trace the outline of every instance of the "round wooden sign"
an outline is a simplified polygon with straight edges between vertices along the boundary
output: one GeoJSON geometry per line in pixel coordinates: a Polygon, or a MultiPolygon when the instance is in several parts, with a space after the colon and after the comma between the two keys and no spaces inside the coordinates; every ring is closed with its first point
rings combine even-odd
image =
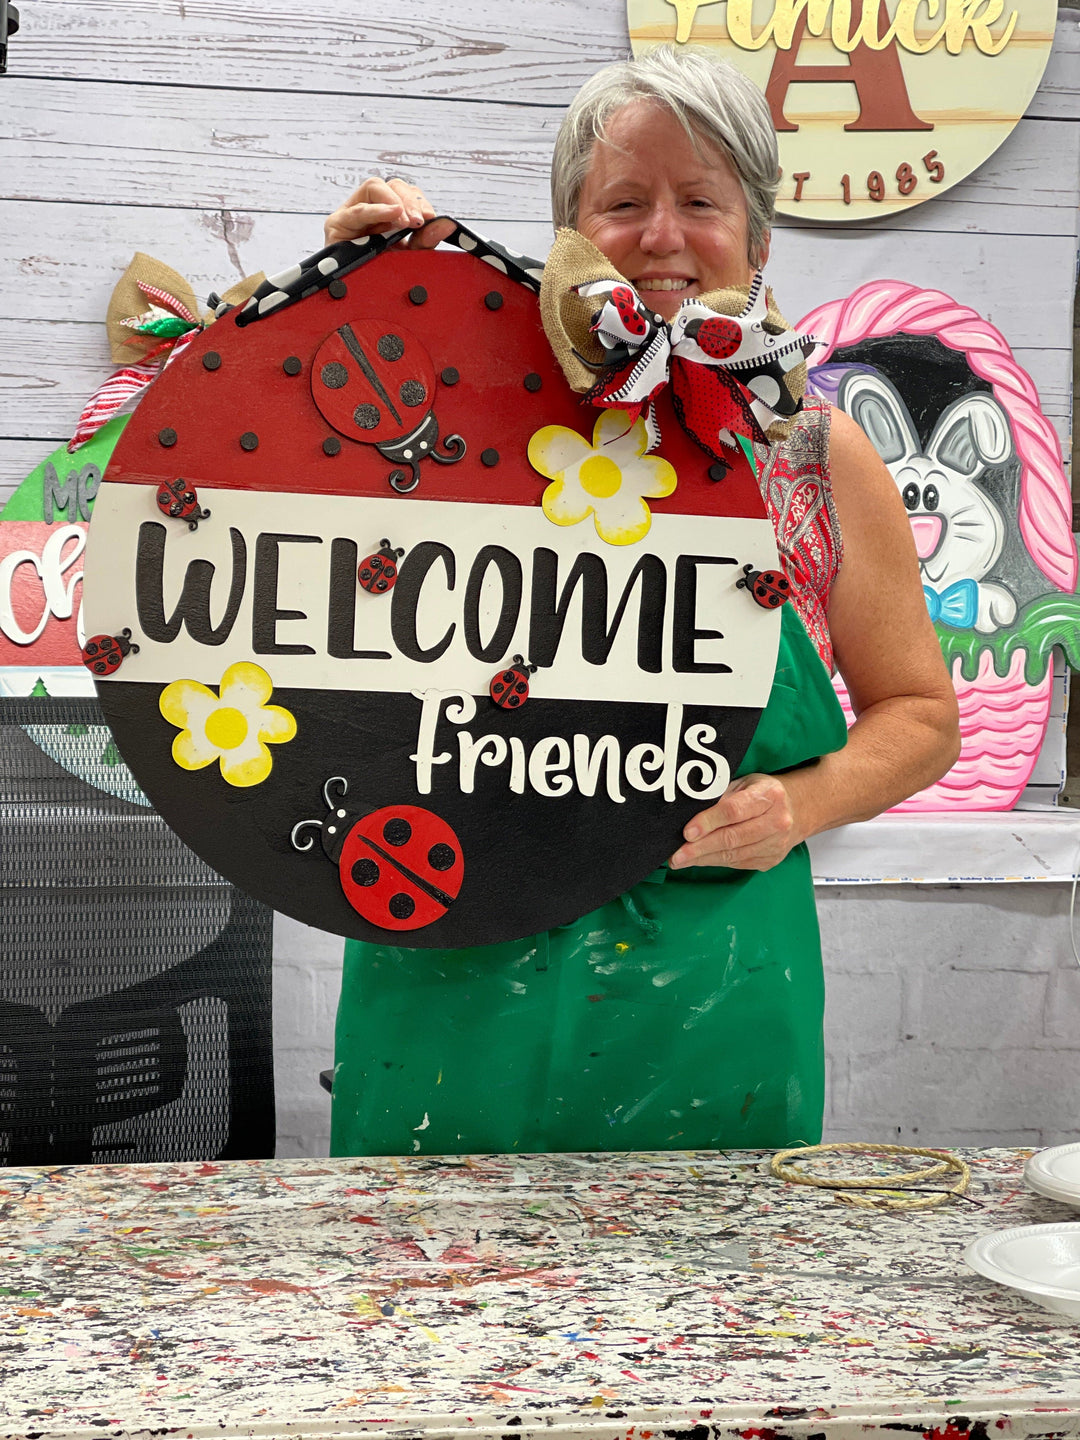
{"type": "Polygon", "coordinates": [[[677,848],[685,822],[721,794],[744,754],[772,685],[780,617],[738,584],[746,569],[776,569],[776,547],[755,477],[743,458],[722,478],[660,400],[661,445],[650,452],[644,421],[586,406],[564,381],[541,330],[536,293],[477,255],[390,250],[292,304],[224,314],[154,384],[125,430],[96,499],[85,564],[86,633],[110,642],[89,658],[116,742],[153,804],[187,843],[227,878],[275,908],[326,930],[415,947],[458,947],[516,938],[578,918],[647,875],[677,848]]]}
{"type": "Polygon", "coordinates": [[[939,195],[970,174],[1002,145],[1026,110],[1041,80],[1054,38],[1057,5],[1051,0],[886,0],[730,0],[722,7],[714,0],[627,0],[630,35],[635,56],[663,43],[693,43],[743,71],[766,95],[778,135],[782,178],[776,204],[779,213],[815,220],[860,221],[905,209],[939,195]]]}

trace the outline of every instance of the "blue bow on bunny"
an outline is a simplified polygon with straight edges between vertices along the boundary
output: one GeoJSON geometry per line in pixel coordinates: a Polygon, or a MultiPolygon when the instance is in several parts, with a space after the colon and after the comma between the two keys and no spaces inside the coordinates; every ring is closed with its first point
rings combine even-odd
{"type": "Polygon", "coordinates": [[[966,629],[973,628],[977,619],[979,587],[976,581],[970,578],[964,578],[939,591],[924,584],[922,588],[931,619],[955,629],[966,629]]]}

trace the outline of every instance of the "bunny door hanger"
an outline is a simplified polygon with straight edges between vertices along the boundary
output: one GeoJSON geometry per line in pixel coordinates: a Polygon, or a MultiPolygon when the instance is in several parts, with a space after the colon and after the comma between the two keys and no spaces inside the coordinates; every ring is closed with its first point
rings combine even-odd
{"type": "Polygon", "coordinates": [[[815,310],[801,322],[818,337],[820,348],[808,380],[812,390],[846,410],[861,424],[890,469],[909,516],[927,604],[960,702],[961,757],[943,779],[903,803],[904,811],[1008,809],[1015,803],[1032,773],[1046,731],[1052,700],[1052,657],[1057,646],[1075,668],[1080,662],[1080,601],[1075,594],[1078,555],[1071,531],[1071,496],[1056,429],[1039,408],[1037,389],[999,330],[974,310],[942,293],[895,280],[877,280],[815,310]]]}
{"type": "Polygon", "coordinates": [[[584,408],[555,365],[539,319],[535,264],[460,229],[453,238],[466,253],[401,251],[378,241],[334,247],[264,286],[243,309],[224,312],[152,386],[123,434],[98,495],[87,551],[87,632],[132,636],[121,665],[98,681],[103,710],[140,785],[177,833],[214,868],[261,900],[303,921],[357,938],[445,948],[505,941],[574,920],[638,882],[674,852],[686,821],[721,794],[745,753],[772,684],[781,616],[747,600],[743,567],[777,568],[776,546],[751,465],[736,451],[720,483],[661,393],[654,402],[663,442],[650,453],[644,418],[584,408]],[[159,510],[154,497],[179,480],[211,514],[195,529],[159,510]]]}
{"type": "Polygon", "coordinates": [[[1006,540],[1006,524],[1001,508],[976,481],[1012,456],[1013,448],[1007,417],[992,396],[975,392],[956,399],[943,410],[924,449],[905,404],[892,384],[882,376],[855,370],[841,381],[838,404],[866,431],[896,480],[912,527],[925,595],[932,619],[958,629],[974,629],[987,634],[1014,621],[1017,609],[1015,597],[1005,585],[988,579],[1000,561],[1006,540]]]}

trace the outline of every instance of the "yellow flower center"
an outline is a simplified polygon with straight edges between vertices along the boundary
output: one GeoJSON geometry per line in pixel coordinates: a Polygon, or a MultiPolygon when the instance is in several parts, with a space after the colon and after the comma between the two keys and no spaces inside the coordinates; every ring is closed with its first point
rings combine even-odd
{"type": "Polygon", "coordinates": [[[227,706],[219,706],[207,717],[205,729],[207,738],[214,747],[220,750],[231,750],[242,744],[248,734],[248,722],[245,716],[237,709],[227,706]]]}
{"type": "Polygon", "coordinates": [[[622,478],[619,466],[610,458],[600,455],[594,455],[582,463],[579,472],[579,481],[583,489],[590,495],[598,499],[609,498],[619,490],[622,478]]]}

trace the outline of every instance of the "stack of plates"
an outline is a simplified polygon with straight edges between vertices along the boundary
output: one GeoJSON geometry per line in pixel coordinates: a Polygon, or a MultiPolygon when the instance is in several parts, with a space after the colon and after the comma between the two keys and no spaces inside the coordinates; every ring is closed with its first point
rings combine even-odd
{"type": "MultiPolygon", "coordinates": [[[[1052,1312],[1080,1320],[1080,1222],[1064,1222],[1011,1228],[981,1237],[967,1247],[964,1257],[968,1265],[979,1274],[1015,1290],[1052,1312]]],[[[1026,1163],[1024,1176],[1029,1187],[1045,1197],[1080,1208],[1080,1142],[1048,1149],[1033,1156],[1026,1163]]]]}
{"type": "Polygon", "coordinates": [[[1029,1187],[1045,1197],[1080,1208],[1080,1143],[1073,1143],[1045,1150],[1031,1157],[1025,1164],[1024,1178],[1029,1187]]]}

